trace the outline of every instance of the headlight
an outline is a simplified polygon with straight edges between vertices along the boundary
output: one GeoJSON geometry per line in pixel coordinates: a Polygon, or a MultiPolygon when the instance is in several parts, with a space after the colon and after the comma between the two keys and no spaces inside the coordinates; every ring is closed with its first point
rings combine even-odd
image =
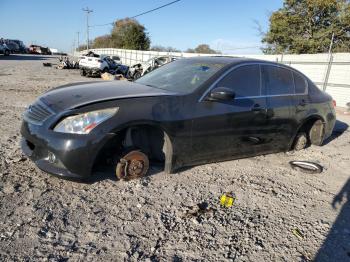
{"type": "Polygon", "coordinates": [[[91,130],[104,121],[111,117],[118,112],[119,108],[113,108],[93,111],[85,113],[67,117],[62,120],[55,126],[54,131],[58,132],[67,133],[84,134],[88,134],[91,130]]]}

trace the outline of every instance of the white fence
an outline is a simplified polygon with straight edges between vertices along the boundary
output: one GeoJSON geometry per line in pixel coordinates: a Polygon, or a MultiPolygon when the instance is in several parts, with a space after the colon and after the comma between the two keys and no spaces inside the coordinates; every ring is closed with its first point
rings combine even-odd
{"type": "MultiPolygon", "coordinates": [[[[326,92],[330,94],[336,101],[338,106],[345,107],[350,101],[350,53],[335,53],[330,56],[327,54],[313,54],[291,55],[237,55],[233,54],[224,56],[233,56],[254,58],[282,63],[293,67],[307,75],[320,89],[325,88],[326,92]]],[[[138,63],[146,61],[151,58],[158,56],[167,56],[169,55],[181,57],[206,56],[213,56],[206,54],[182,53],[176,52],[168,52],[146,51],[119,49],[108,48],[104,49],[90,49],[95,53],[113,56],[119,56],[124,64],[129,66],[138,63]]],[[[76,57],[81,54],[75,53],[76,57]]]]}

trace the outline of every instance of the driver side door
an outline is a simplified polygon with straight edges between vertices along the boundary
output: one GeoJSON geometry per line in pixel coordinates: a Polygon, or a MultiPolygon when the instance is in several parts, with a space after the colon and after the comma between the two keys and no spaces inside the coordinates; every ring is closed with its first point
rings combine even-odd
{"type": "Polygon", "coordinates": [[[261,86],[261,78],[260,65],[256,64],[238,66],[217,82],[209,92],[207,96],[217,88],[223,87],[231,89],[235,94],[235,98],[228,100],[209,101],[206,97],[197,103],[194,109],[194,115],[192,129],[192,162],[211,162],[221,160],[244,157],[256,154],[264,150],[264,144],[268,143],[264,131],[266,128],[266,97],[262,95],[261,86]]]}

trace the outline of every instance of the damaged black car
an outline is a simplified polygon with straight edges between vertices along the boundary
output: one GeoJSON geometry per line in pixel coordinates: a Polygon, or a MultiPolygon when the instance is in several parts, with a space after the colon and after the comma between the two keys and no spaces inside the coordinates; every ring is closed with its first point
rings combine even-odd
{"type": "Polygon", "coordinates": [[[322,145],[323,141],[331,135],[336,119],[332,98],[324,92],[319,90],[306,76],[291,67],[271,62],[243,58],[225,57],[197,57],[177,60],[145,75],[134,82],[122,81],[77,83],[59,87],[45,93],[40,97],[25,111],[21,128],[23,152],[31,158],[39,168],[49,173],[68,178],[89,178],[98,164],[104,163],[112,166],[119,178],[133,178],[145,175],[151,163],[162,163],[166,173],[174,173],[181,167],[284,151],[302,149],[311,144],[322,145]]]}

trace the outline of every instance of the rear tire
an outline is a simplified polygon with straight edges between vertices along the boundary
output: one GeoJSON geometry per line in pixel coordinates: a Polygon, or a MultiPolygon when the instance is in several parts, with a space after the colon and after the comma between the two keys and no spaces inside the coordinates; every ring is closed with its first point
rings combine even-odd
{"type": "Polygon", "coordinates": [[[309,131],[308,136],[309,134],[310,143],[313,145],[319,146],[322,145],[323,141],[324,133],[324,125],[322,121],[320,120],[316,120],[318,121],[315,121],[309,131]]]}
{"type": "Polygon", "coordinates": [[[299,151],[305,149],[308,143],[308,139],[306,133],[302,132],[301,132],[299,133],[298,133],[295,139],[292,149],[296,151],[299,151]]]}
{"type": "Polygon", "coordinates": [[[86,71],[82,69],[80,71],[80,75],[82,76],[86,76],[86,71]]]}
{"type": "Polygon", "coordinates": [[[10,55],[10,51],[9,50],[5,50],[4,54],[5,56],[9,56],[10,55]]]}

